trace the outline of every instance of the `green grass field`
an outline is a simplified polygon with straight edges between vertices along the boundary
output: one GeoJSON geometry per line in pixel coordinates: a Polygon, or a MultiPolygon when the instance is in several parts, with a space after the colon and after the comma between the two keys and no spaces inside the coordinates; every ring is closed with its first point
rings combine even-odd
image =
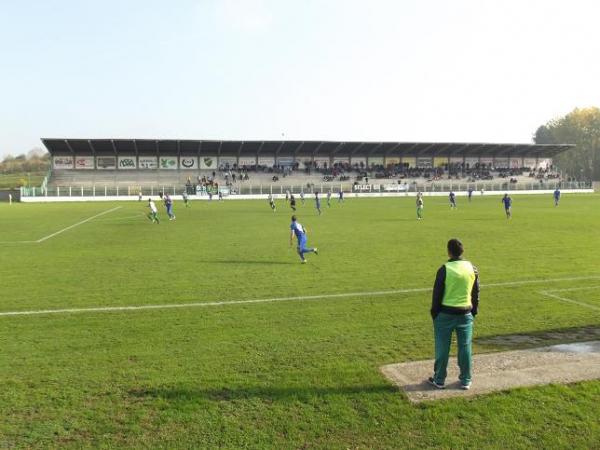
{"type": "Polygon", "coordinates": [[[468,399],[455,399],[414,406],[378,372],[380,365],[431,358],[433,350],[429,292],[420,291],[371,296],[354,293],[431,287],[436,269],[446,260],[445,245],[450,236],[463,239],[467,257],[479,267],[482,285],[480,313],[475,322],[475,352],[489,352],[599,337],[600,313],[600,269],[598,265],[600,197],[592,195],[565,195],[559,208],[554,208],[551,196],[514,196],[513,219],[506,221],[499,197],[458,198],[459,210],[450,212],[445,197],[425,198],[425,221],[415,221],[414,198],[352,199],[316,215],[312,201],[299,205],[298,218],[309,231],[309,244],[320,247],[304,266],[288,243],[290,211],[282,200],[273,214],[265,201],[196,202],[188,209],[175,202],[176,221],[168,222],[161,206],[161,225],[150,224],[144,203],[0,204],[0,312],[218,302],[223,305],[28,315],[0,315],[0,411],[0,447],[309,448],[598,448],[600,444],[600,381],[522,389],[468,399]],[[285,298],[342,293],[349,296],[295,300],[285,298]],[[53,235],[88,218],[117,207],[114,211],[53,235]],[[561,301],[543,293],[554,292],[582,304],[561,301]],[[263,303],[229,303],[255,299],[280,299],[263,303]]]}

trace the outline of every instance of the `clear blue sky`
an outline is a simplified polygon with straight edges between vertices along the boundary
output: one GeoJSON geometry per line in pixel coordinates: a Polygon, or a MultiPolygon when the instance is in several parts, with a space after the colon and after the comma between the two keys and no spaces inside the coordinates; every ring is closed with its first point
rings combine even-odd
{"type": "Polygon", "coordinates": [[[21,153],[41,145],[39,137],[94,137],[268,139],[305,139],[529,142],[537,126],[576,107],[600,105],[600,40],[597,35],[600,1],[469,0],[440,1],[360,0],[180,0],[172,2],[149,0],[94,1],[0,0],[0,155],[21,153]]]}

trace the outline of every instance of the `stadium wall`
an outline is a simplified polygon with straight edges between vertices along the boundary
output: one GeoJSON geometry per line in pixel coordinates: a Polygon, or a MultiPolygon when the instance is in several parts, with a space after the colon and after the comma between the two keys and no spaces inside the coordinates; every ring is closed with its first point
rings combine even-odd
{"type": "MultiPolygon", "coordinates": [[[[138,196],[98,196],[94,197],[90,196],[42,196],[30,197],[22,196],[20,200],[27,203],[79,202],[133,201],[139,201],[138,196]]],[[[345,193],[343,198],[366,198],[389,197],[416,197],[416,192],[377,192],[375,193],[345,193]]],[[[512,195],[551,194],[555,191],[549,188],[548,190],[491,191],[479,192],[474,192],[474,197],[489,196],[500,196],[508,192],[512,195]]],[[[252,194],[250,195],[232,195],[223,197],[224,200],[266,200],[269,194],[252,194]]],[[[560,193],[567,194],[585,194],[594,193],[594,189],[563,189],[560,193]]],[[[449,192],[424,192],[424,196],[429,197],[449,196],[449,192]]],[[[190,195],[189,200],[209,201],[209,196],[190,195]]],[[[285,194],[273,194],[273,199],[285,199],[285,194]]],[[[456,192],[456,196],[467,196],[467,192],[456,192]]],[[[181,200],[181,195],[173,195],[172,198],[181,200]]],[[[313,196],[307,193],[307,199],[313,196]]],[[[150,196],[144,195],[144,201],[150,196]]],[[[215,195],[212,201],[218,201],[215,195]]],[[[159,198],[157,194],[153,198],[159,198]]]]}

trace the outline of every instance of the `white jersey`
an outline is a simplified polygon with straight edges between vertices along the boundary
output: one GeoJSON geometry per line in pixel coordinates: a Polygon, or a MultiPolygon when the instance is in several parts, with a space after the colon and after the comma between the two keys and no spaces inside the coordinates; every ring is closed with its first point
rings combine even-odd
{"type": "Polygon", "coordinates": [[[157,213],[158,211],[154,201],[150,201],[149,204],[149,206],[151,210],[153,213],[157,213]]]}

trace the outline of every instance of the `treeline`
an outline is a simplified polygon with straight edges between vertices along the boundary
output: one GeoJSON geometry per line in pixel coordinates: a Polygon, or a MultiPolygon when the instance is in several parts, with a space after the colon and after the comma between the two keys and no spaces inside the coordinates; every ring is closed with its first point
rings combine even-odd
{"type": "Polygon", "coordinates": [[[567,175],[580,180],[587,180],[600,181],[600,108],[591,107],[581,109],[577,108],[565,116],[550,121],[536,130],[533,141],[537,144],[576,144],[575,148],[562,153],[553,158],[553,163],[558,170],[562,171],[567,175]]]}
{"type": "Polygon", "coordinates": [[[33,172],[44,172],[48,170],[50,166],[50,158],[49,154],[39,149],[34,149],[29,152],[15,157],[11,155],[6,156],[0,163],[0,174],[9,174],[33,172]]]}

